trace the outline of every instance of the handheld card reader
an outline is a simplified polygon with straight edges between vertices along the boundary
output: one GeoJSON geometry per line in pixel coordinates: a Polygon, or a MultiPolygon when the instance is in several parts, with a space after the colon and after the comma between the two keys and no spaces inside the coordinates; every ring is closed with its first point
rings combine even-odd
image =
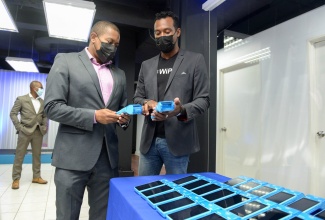
{"type": "Polygon", "coordinates": [[[180,186],[184,186],[184,189],[188,190],[197,195],[201,196],[208,193],[215,191],[222,188],[229,188],[229,185],[227,185],[223,183],[199,174],[192,174],[194,175],[190,176],[174,181],[180,183],[180,186]],[[196,181],[201,180],[200,183],[196,181]]]}
{"type": "Polygon", "coordinates": [[[187,190],[193,190],[200,187],[204,186],[211,183],[212,179],[206,177],[198,174],[192,174],[194,175],[189,176],[179,179],[172,181],[175,185],[176,184],[181,187],[187,190]]]}
{"type": "Polygon", "coordinates": [[[325,210],[321,210],[321,211],[315,214],[314,216],[321,219],[325,219],[325,210]]]}
{"type": "Polygon", "coordinates": [[[149,204],[149,205],[155,209],[157,205],[165,203],[185,196],[189,194],[190,193],[184,190],[185,191],[178,190],[183,187],[181,187],[176,184],[173,182],[164,179],[164,184],[171,188],[171,190],[168,190],[161,193],[156,194],[145,198],[149,204]]]}
{"type": "Polygon", "coordinates": [[[230,186],[235,187],[240,184],[242,184],[252,179],[253,178],[251,178],[244,176],[238,176],[238,177],[231,179],[225,182],[224,183],[230,186]]]}
{"type": "Polygon", "coordinates": [[[174,190],[173,189],[169,184],[168,186],[169,181],[164,179],[161,180],[162,183],[163,181],[163,185],[161,185],[150,188],[144,189],[146,190],[139,191],[139,195],[146,200],[151,197],[160,195],[161,194],[166,193],[174,190]]]}
{"type": "Polygon", "coordinates": [[[175,107],[174,101],[161,101],[157,103],[155,110],[158,112],[162,113],[163,112],[167,112],[172,111],[176,108],[175,107]]]}
{"type": "MultiPolygon", "coordinates": [[[[235,206],[234,208],[230,208],[228,211],[240,217],[242,218],[240,219],[251,219],[251,217],[260,213],[265,212],[273,208],[274,206],[272,203],[262,198],[258,198],[256,199],[252,199],[239,203],[240,205],[235,206]]],[[[276,219],[278,218],[273,218],[276,219]]]]}
{"type": "Polygon", "coordinates": [[[298,210],[302,212],[307,213],[312,215],[319,212],[325,204],[325,199],[311,195],[307,195],[297,200],[292,203],[291,203],[288,205],[287,206],[298,210]]]}
{"type": "Polygon", "coordinates": [[[172,220],[185,220],[183,219],[190,220],[197,219],[200,217],[202,217],[209,213],[211,213],[211,211],[203,206],[196,204],[196,205],[186,208],[176,212],[174,212],[166,216],[167,219],[172,220]]]}
{"type": "Polygon", "coordinates": [[[202,179],[197,179],[199,180],[195,181],[182,185],[182,187],[188,190],[193,190],[200,187],[204,186],[210,183],[209,181],[202,179]]]}
{"type": "Polygon", "coordinates": [[[292,218],[290,219],[293,220],[307,220],[305,219],[312,220],[320,220],[322,219],[315,216],[313,216],[307,213],[300,213],[299,215],[292,218]]]}
{"type": "Polygon", "coordinates": [[[174,184],[183,185],[197,180],[199,179],[195,176],[192,175],[184,177],[183,178],[177,179],[173,181],[172,182],[176,183],[174,184]]]}
{"type": "Polygon", "coordinates": [[[242,191],[247,191],[255,189],[260,186],[266,185],[268,183],[259,180],[253,179],[249,180],[247,182],[241,183],[234,188],[236,188],[242,191]]]}
{"type": "Polygon", "coordinates": [[[236,194],[236,192],[231,188],[224,188],[220,190],[219,190],[209,193],[208,193],[201,197],[203,198],[209,202],[215,202],[220,200],[231,196],[236,194]]]}
{"type": "Polygon", "coordinates": [[[160,215],[164,217],[165,218],[167,214],[168,215],[175,212],[180,211],[182,210],[196,205],[196,203],[192,200],[190,198],[184,197],[183,198],[177,199],[170,202],[165,203],[157,206],[156,209],[160,215]]]}
{"type": "Polygon", "coordinates": [[[247,193],[245,192],[239,192],[241,193],[237,193],[222,199],[215,202],[213,203],[217,206],[223,209],[227,210],[235,208],[245,203],[249,202],[258,198],[258,197],[255,196],[247,193]]]}
{"type": "Polygon", "coordinates": [[[150,206],[155,209],[158,205],[166,203],[177,199],[185,197],[180,192],[176,191],[168,191],[168,192],[151,197],[146,199],[150,206]]]}
{"type": "Polygon", "coordinates": [[[131,104],[123,108],[116,112],[116,114],[117,114],[121,115],[122,113],[130,115],[142,114],[142,106],[139,104],[131,104]]]}
{"type": "Polygon", "coordinates": [[[284,188],[275,194],[266,197],[264,198],[275,203],[283,205],[286,205],[295,201],[303,197],[304,195],[303,193],[296,191],[284,188]]]}
{"type": "Polygon", "coordinates": [[[210,183],[212,184],[208,184],[198,188],[194,189],[192,192],[199,196],[202,196],[209,193],[222,189],[222,186],[218,185],[214,183],[210,183]]]}
{"type": "Polygon", "coordinates": [[[197,218],[197,220],[238,220],[241,218],[237,216],[230,212],[228,212],[225,214],[224,215],[219,212],[221,211],[215,211],[217,212],[207,213],[209,214],[202,216],[204,217],[197,218]]]}
{"type": "Polygon", "coordinates": [[[286,206],[280,205],[278,205],[274,207],[265,211],[258,213],[254,215],[249,218],[251,220],[266,220],[268,219],[287,220],[291,219],[296,216],[300,214],[301,212],[299,211],[286,206]]]}
{"type": "Polygon", "coordinates": [[[283,187],[278,186],[270,184],[265,184],[267,185],[260,186],[256,188],[252,189],[246,192],[257,196],[263,198],[270,196],[279,192],[283,187]]]}
{"type": "Polygon", "coordinates": [[[150,188],[156,187],[162,185],[163,185],[165,184],[161,181],[160,180],[152,182],[137,186],[134,187],[135,192],[139,194],[141,193],[139,192],[146,190],[150,188]]]}
{"type": "MultiPolygon", "coordinates": [[[[172,111],[175,109],[175,105],[173,101],[161,101],[159,102],[158,102],[155,108],[156,111],[160,113],[172,111]]],[[[151,119],[154,119],[154,116],[151,115],[151,119]]]]}

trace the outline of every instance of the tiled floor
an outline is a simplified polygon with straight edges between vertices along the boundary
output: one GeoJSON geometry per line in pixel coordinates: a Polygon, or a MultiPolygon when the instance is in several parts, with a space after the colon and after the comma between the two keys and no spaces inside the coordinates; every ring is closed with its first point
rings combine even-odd
{"type": "MultiPolygon", "coordinates": [[[[20,187],[17,191],[11,189],[12,178],[11,177],[12,165],[0,165],[0,220],[56,220],[55,195],[55,186],[53,177],[55,168],[48,164],[42,164],[41,172],[42,174],[42,178],[48,180],[48,184],[43,185],[39,184],[31,183],[32,177],[32,164],[24,164],[23,169],[22,176],[20,180],[20,187]]],[[[80,215],[80,219],[88,219],[88,208],[87,195],[85,195],[80,215]]]]}
{"type": "MultiPolygon", "coordinates": [[[[11,189],[12,180],[11,176],[12,170],[12,165],[10,164],[0,165],[0,220],[56,220],[55,193],[54,174],[55,168],[48,164],[42,164],[41,173],[42,178],[48,181],[48,184],[43,185],[32,183],[32,164],[24,164],[23,169],[22,176],[20,180],[20,187],[17,191],[11,189]]],[[[87,198],[88,198],[86,189],[80,215],[80,220],[84,219],[88,219],[88,212],[89,208],[87,198]]],[[[131,169],[134,171],[136,177],[138,174],[138,156],[133,155],[131,169]]],[[[161,174],[165,173],[165,169],[162,169],[161,174]]]]}

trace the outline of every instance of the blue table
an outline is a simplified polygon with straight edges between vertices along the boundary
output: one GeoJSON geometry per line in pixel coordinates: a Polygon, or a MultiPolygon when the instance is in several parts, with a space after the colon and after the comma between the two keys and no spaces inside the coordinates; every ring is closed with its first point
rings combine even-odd
{"type": "MultiPolygon", "coordinates": [[[[111,179],[110,184],[110,190],[107,213],[107,220],[146,220],[144,219],[152,220],[165,219],[155,210],[143,199],[134,191],[134,187],[140,185],[144,184],[158,180],[165,179],[172,181],[190,175],[188,174],[179,174],[177,175],[162,175],[152,176],[130,177],[123,177],[115,178],[111,179]]],[[[206,173],[197,173],[209,178],[224,182],[230,179],[230,178],[214,173],[208,172],[206,173]]]]}

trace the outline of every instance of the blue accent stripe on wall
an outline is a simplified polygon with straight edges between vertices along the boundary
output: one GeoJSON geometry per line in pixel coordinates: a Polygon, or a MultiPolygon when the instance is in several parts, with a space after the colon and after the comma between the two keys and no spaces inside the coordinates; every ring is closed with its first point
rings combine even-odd
{"type": "MultiPolygon", "coordinates": [[[[1,154],[0,157],[0,164],[13,164],[15,155],[11,154],[1,154]]],[[[51,157],[52,154],[41,154],[41,163],[51,163],[52,160],[51,157]]],[[[31,164],[32,162],[32,154],[26,154],[23,163],[26,164],[31,164]]]]}

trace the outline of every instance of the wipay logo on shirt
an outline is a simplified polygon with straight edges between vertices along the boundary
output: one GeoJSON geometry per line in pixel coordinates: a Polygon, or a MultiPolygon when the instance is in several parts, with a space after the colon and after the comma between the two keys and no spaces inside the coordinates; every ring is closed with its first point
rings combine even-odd
{"type": "Polygon", "coordinates": [[[157,74],[170,74],[171,73],[173,69],[171,68],[166,68],[162,69],[158,69],[157,71],[157,74]]]}

